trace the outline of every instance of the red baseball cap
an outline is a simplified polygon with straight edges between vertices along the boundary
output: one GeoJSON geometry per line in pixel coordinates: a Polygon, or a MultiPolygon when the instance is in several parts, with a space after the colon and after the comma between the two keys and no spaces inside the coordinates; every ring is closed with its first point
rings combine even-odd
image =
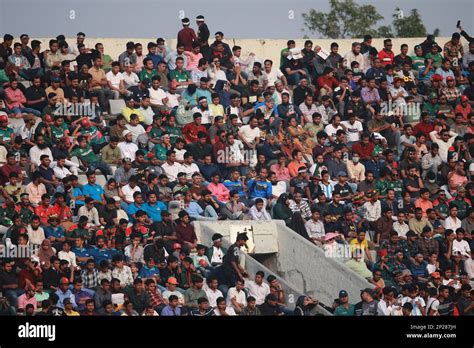
{"type": "Polygon", "coordinates": [[[4,114],[0,115],[0,122],[8,122],[8,116],[6,115],[2,115],[4,114]]]}
{"type": "Polygon", "coordinates": [[[462,95],[461,97],[461,101],[464,102],[468,101],[468,97],[466,95],[462,95]]]}

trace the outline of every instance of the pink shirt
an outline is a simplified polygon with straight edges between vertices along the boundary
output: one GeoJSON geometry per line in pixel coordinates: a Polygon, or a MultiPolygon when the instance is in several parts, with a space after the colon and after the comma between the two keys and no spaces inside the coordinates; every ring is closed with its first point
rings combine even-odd
{"type": "Polygon", "coordinates": [[[18,308],[21,309],[25,309],[26,305],[30,304],[33,305],[35,312],[37,309],[37,301],[35,297],[33,295],[33,297],[28,299],[25,293],[19,297],[18,298],[18,308]]]}
{"type": "Polygon", "coordinates": [[[221,183],[217,184],[211,183],[207,186],[207,188],[220,202],[227,203],[230,199],[229,190],[221,183]]]}
{"type": "Polygon", "coordinates": [[[137,61],[136,63],[135,72],[138,73],[143,69],[144,65],[144,60],[146,56],[143,53],[141,56],[137,56],[137,61]]]}
{"type": "Polygon", "coordinates": [[[280,168],[279,164],[274,164],[270,167],[270,171],[274,172],[278,181],[287,181],[291,180],[291,176],[290,176],[288,168],[285,167],[281,168],[280,168]]]}
{"type": "Polygon", "coordinates": [[[191,71],[197,69],[199,61],[203,57],[202,53],[198,53],[197,55],[192,52],[189,52],[185,51],[184,54],[188,57],[186,70],[191,71]]]}
{"type": "Polygon", "coordinates": [[[7,107],[10,109],[18,107],[23,107],[23,103],[26,103],[26,99],[22,91],[18,88],[17,87],[14,91],[12,88],[7,88],[5,89],[6,103],[7,107]]]}

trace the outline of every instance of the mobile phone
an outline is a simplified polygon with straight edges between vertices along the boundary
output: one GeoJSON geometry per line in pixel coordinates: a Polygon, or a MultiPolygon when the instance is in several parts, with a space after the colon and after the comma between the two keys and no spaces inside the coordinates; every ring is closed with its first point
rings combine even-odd
{"type": "Polygon", "coordinates": [[[461,20],[458,20],[456,26],[456,28],[460,28],[461,22],[461,20]]]}

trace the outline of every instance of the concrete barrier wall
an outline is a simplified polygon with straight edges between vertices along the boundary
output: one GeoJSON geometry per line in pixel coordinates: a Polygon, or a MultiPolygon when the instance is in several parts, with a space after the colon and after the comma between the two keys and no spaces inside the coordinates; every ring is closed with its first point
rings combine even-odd
{"type": "Polygon", "coordinates": [[[340,261],[336,259],[326,257],[323,250],[294,232],[285,226],[277,225],[277,231],[278,235],[279,251],[274,260],[277,263],[272,268],[276,273],[303,292],[314,296],[319,299],[324,303],[330,305],[334,299],[338,297],[338,292],[343,289],[347,291],[352,302],[359,300],[360,290],[368,287],[372,287],[369,282],[348,268],[340,261]]]}
{"type": "MultiPolygon", "coordinates": [[[[333,300],[338,296],[338,292],[343,289],[347,291],[352,301],[358,301],[360,294],[360,290],[371,286],[366,280],[348,268],[339,260],[326,257],[323,250],[286,227],[283,221],[275,220],[268,222],[251,222],[256,235],[260,229],[270,229],[277,236],[278,246],[278,252],[273,256],[266,255],[265,266],[260,262],[257,267],[264,267],[271,270],[284,280],[299,292],[315,297],[327,305],[331,305],[333,300]]],[[[228,246],[235,241],[229,241],[229,230],[231,225],[248,225],[250,221],[243,221],[233,222],[225,221],[221,222],[195,222],[196,230],[199,240],[206,245],[210,245],[212,234],[218,232],[222,234],[228,246]]],[[[254,259],[247,255],[245,261],[254,259]]],[[[249,273],[254,274],[253,269],[249,273]]]]}
{"type": "MultiPolygon", "coordinates": [[[[257,271],[263,271],[267,277],[269,274],[275,275],[282,286],[287,300],[287,307],[292,308],[293,309],[299,296],[305,295],[301,290],[259,262],[248,254],[242,254],[245,256],[241,260],[241,264],[246,270],[251,278],[252,280],[257,271]]],[[[239,222],[193,222],[198,239],[200,243],[208,246],[212,244],[212,235],[215,233],[219,233],[223,235],[223,243],[224,247],[228,247],[236,241],[229,240],[229,228],[231,224],[239,224],[239,222]]],[[[274,233],[281,221],[271,221],[273,222],[259,223],[255,223],[261,227],[270,225],[274,233]]],[[[316,306],[313,310],[313,314],[326,315],[333,315],[320,306],[316,306]]]]}
{"type": "MultiPolygon", "coordinates": [[[[250,52],[254,52],[258,58],[265,59],[272,59],[275,65],[279,64],[281,50],[286,47],[286,40],[278,39],[249,39],[227,38],[223,40],[231,46],[238,45],[243,49],[242,56],[247,57],[250,52]]],[[[106,54],[109,54],[113,59],[117,59],[120,54],[125,50],[125,46],[128,41],[139,42],[144,46],[144,52],[147,53],[146,46],[149,41],[157,42],[155,37],[148,38],[86,38],[85,43],[86,47],[93,48],[95,43],[100,42],[104,44],[106,54]]],[[[339,52],[342,56],[351,49],[352,42],[357,41],[361,42],[361,39],[311,39],[315,45],[319,45],[325,50],[329,51],[331,43],[335,41],[339,44],[339,52]]],[[[406,43],[409,47],[410,55],[413,50],[415,45],[423,42],[425,38],[392,38],[394,52],[398,55],[401,44],[406,43]]],[[[383,39],[373,39],[373,46],[379,50],[383,48],[383,39]]],[[[166,39],[166,45],[174,50],[176,43],[176,38],[166,39]]],[[[47,49],[49,38],[40,38],[42,45],[42,49],[47,49]]],[[[451,38],[437,38],[437,42],[442,46],[451,38]]],[[[304,39],[296,39],[296,46],[303,49],[304,39]]],[[[76,42],[76,38],[68,38],[67,42],[71,45],[76,42]]]]}

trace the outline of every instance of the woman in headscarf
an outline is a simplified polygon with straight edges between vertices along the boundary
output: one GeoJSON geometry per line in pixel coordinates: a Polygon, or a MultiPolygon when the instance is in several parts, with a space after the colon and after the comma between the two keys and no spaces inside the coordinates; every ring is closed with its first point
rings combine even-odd
{"type": "Polygon", "coordinates": [[[280,220],[284,220],[286,225],[288,226],[290,224],[293,214],[290,208],[289,207],[289,198],[287,194],[283,192],[278,199],[276,204],[273,208],[273,218],[276,219],[280,220]]]}
{"type": "Polygon", "coordinates": [[[295,306],[294,315],[297,316],[311,316],[312,314],[310,313],[313,308],[317,305],[318,305],[318,301],[315,300],[308,296],[304,295],[303,295],[298,298],[298,299],[295,306]]]}
{"type": "Polygon", "coordinates": [[[39,260],[40,264],[40,266],[44,269],[49,269],[51,265],[50,260],[52,256],[56,255],[56,251],[51,245],[51,243],[49,239],[44,239],[38,251],[37,256],[39,260]]]}

